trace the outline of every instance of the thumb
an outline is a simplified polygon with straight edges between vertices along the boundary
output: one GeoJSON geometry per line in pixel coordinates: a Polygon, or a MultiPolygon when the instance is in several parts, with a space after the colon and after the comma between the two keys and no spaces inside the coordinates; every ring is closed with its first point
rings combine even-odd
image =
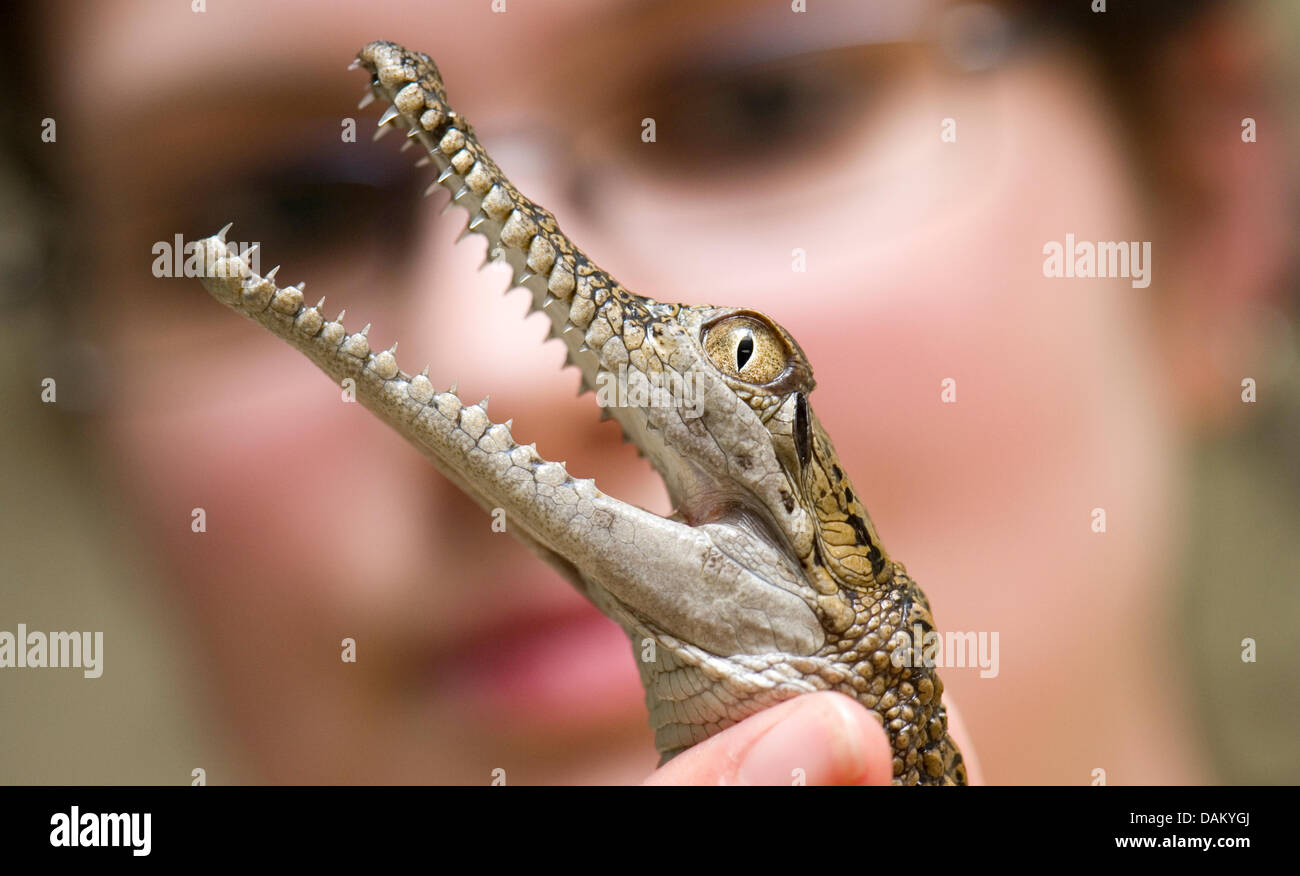
{"type": "Polygon", "coordinates": [[[884,729],[866,708],[840,693],[822,692],[800,696],[758,713],[683,752],[650,775],[644,784],[737,785],[787,785],[802,782],[812,785],[886,785],[892,780],[892,752],[884,729]]]}

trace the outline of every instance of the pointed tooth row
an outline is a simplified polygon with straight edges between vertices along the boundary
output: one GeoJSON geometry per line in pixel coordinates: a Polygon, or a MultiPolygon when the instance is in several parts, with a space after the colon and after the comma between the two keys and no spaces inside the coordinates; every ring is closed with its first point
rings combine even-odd
{"type": "MultiPolygon", "coordinates": [[[[468,222],[456,239],[457,243],[473,232],[487,238],[485,265],[500,257],[512,267],[511,288],[524,287],[532,293],[529,312],[544,310],[551,324],[551,335],[566,344],[566,362],[580,371],[579,396],[594,389],[597,373],[602,369],[614,372],[621,363],[631,362],[644,370],[655,365],[656,352],[645,344],[653,301],[632,295],[590,261],[560,230],[552,214],[521,195],[500,171],[462,119],[447,105],[445,90],[431,61],[391,44],[371,44],[358,55],[372,76],[371,89],[404,115],[391,124],[412,124],[405,146],[418,140],[427,153],[418,164],[429,164],[437,170],[437,179],[426,189],[426,196],[443,186],[452,196],[440,211],[444,214],[456,205],[467,208],[468,222]],[[613,337],[620,343],[606,347],[613,337]]],[[[627,407],[611,413],[602,408],[603,418],[617,418],[626,438],[629,429],[643,427],[644,414],[627,407]]],[[[641,440],[637,452],[645,456],[641,440]]]]}
{"type": "MultiPolygon", "coordinates": [[[[391,357],[391,350],[377,357],[370,355],[368,343],[369,324],[356,334],[348,334],[342,324],[347,312],[342,310],[332,321],[325,318],[323,296],[315,305],[304,305],[304,283],[283,287],[277,286],[274,279],[279,266],[259,278],[234,248],[228,248],[220,237],[215,236],[200,243],[204,258],[204,284],[216,297],[271,329],[276,334],[289,340],[304,339],[316,340],[358,359],[365,359],[370,366],[378,358],[391,357]]],[[[381,362],[380,369],[389,370],[381,362]]]]}
{"type": "Polygon", "coordinates": [[[455,383],[445,392],[436,392],[428,376],[428,366],[414,377],[401,371],[397,359],[397,343],[378,353],[371,352],[368,339],[370,324],[353,334],[344,328],[345,310],[329,321],[324,317],[324,297],[314,304],[303,304],[303,284],[278,288],[270,275],[260,277],[253,273],[247,262],[218,235],[200,242],[204,263],[203,285],[219,300],[253,319],[303,352],[336,380],[369,372],[379,379],[377,384],[358,380],[358,398],[416,445],[433,448],[441,439],[423,431],[434,427],[420,420],[431,409],[466,435],[484,452],[508,454],[511,464],[527,470],[536,484],[554,487],[567,483],[585,497],[599,495],[593,480],[570,477],[564,463],[549,462],[539,455],[534,444],[518,445],[511,435],[513,419],[494,425],[488,417],[489,396],[476,405],[465,405],[458,396],[455,383]]]}
{"type": "Polygon", "coordinates": [[[632,295],[596,266],[560,231],[552,214],[524,197],[501,173],[464,121],[448,105],[442,80],[428,59],[389,43],[374,43],[362,49],[357,58],[372,77],[371,88],[388,104],[379,124],[410,127],[408,136],[421,143],[438,175],[425,194],[444,187],[452,196],[444,211],[457,204],[468,209],[468,222],[457,241],[472,233],[482,234],[488,242],[486,263],[498,258],[507,262],[512,270],[512,287],[525,287],[533,294],[530,311],[544,310],[553,323],[553,333],[569,346],[568,360],[583,372],[583,391],[590,389],[606,354],[605,343],[613,336],[625,341],[623,352],[613,351],[620,361],[627,361],[627,351],[641,346],[650,317],[643,300],[632,295]]]}

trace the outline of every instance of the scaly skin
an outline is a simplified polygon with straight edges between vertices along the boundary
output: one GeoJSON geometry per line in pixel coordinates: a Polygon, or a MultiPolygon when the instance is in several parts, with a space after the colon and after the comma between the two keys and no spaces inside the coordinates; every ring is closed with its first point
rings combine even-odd
{"type": "Polygon", "coordinates": [[[934,629],[928,603],[900,564],[889,558],[806,398],[814,385],[811,368],[794,339],[765,316],[743,309],[667,304],[633,294],[596,266],[559,229],[552,215],[517,192],[481,147],[471,127],[449,107],[439,73],[430,57],[378,41],[362,48],[356,63],[371,74],[371,93],[390,105],[379,124],[400,128],[425,149],[441,183],[471,215],[467,230],[487,237],[489,258],[504,259],[514,270],[514,284],[532,291],[534,309],[545,311],[589,389],[623,369],[630,385],[640,378],[674,387],[685,377],[695,391],[682,403],[630,396],[635,404],[606,408],[664,478],[677,512],[667,519],[612,498],[511,438],[510,424],[492,424],[485,403],[466,405],[453,392],[436,392],[426,372],[413,376],[399,369],[394,350],[370,352],[365,329],[354,335],[303,300],[301,287],[276,287],[272,275],[257,277],[220,234],[202,242],[205,286],[214,297],[295,346],[337,382],[355,379],[357,399],[422,451],[441,471],[485,508],[504,508],[514,534],[564,574],[632,637],[658,747],[665,759],[764,708],[805,692],[836,689],[860,701],[882,721],[893,743],[896,784],[966,784],[961,755],[948,734],[941,682],[933,670],[901,659],[914,653],[911,631],[934,629]]]}

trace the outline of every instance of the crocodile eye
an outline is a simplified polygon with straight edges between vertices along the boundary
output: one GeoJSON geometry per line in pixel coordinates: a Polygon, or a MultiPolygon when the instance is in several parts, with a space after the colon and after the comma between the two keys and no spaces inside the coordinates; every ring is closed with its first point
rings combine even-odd
{"type": "Polygon", "coordinates": [[[790,361],[790,351],[775,330],[763,321],[750,316],[735,316],[723,320],[710,327],[704,337],[705,349],[712,363],[726,375],[754,384],[767,384],[784,373],[790,361]]]}

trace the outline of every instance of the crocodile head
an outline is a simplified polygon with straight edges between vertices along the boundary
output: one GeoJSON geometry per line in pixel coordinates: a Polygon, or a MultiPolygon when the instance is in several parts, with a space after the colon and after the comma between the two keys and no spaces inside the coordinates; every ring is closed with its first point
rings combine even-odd
{"type": "Polygon", "coordinates": [[[423,144],[440,182],[470,214],[467,230],[488,237],[488,255],[511,264],[515,284],[533,292],[533,309],[545,312],[587,387],[664,479],[675,514],[648,522],[633,510],[649,561],[630,572],[639,582],[605,580],[591,573],[568,541],[542,544],[549,559],[573,566],[567,572],[621,607],[677,637],[722,655],[771,650],[811,653],[824,644],[826,631],[842,633],[854,623],[853,591],[887,585],[889,568],[866,512],[858,504],[832,446],[807,403],[814,384],[811,366],[794,338],[770,318],[753,310],[667,303],[632,293],[593,263],[559,229],[554,216],[517,192],[483,150],[472,129],[449,107],[438,70],[429,57],[381,41],[364,47],[357,60],[371,75],[371,92],[390,107],[380,120],[423,144]],[[653,604],[691,607],[694,615],[656,613],[642,593],[654,592],[653,604]],[[708,543],[702,551],[680,551],[681,544],[700,545],[702,534],[708,543]]]}
{"type": "MultiPolygon", "coordinates": [[[[597,389],[597,397],[663,478],[676,511],[666,523],[704,529],[733,562],[758,561],[757,570],[769,583],[779,581],[803,599],[823,629],[839,635],[853,625],[856,594],[889,587],[892,571],[868,515],[857,500],[830,441],[808,403],[815,383],[811,366],[794,337],[766,315],[749,309],[663,304],[618,291],[604,305],[605,326],[596,317],[580,338],[573,332],[571,357],[597,389]]],[[[708,588],[711,583],[684,566],[676,577],[661,579],[659,587],[708,588]]],[[[727,620],[739,626],[758,625],[757,638],[766,635],[764,618],[740,611],[727,620]]]]}
{"type": "Polygon", "coordinates": [[[485,152],[471,127],[450,106],[437,68],[428,56],[380,41],[363,47],[355,63],[371,75],[364,105],[377,97],[386,105],[377,134],[397,129],[422,148],[441,185],[470,213],[466,231],[487,237],[489,258],[506,262],[563,343],[584,384],[661,474],[676,511],[665,518],[609,496],[513,439],[509,426],[489,421],[485,402],[467,406],[453,391],[437,392],[425,372],[413,375],[398,368],[394,350],[371,353],[365,331],[353,333],[303,301],[301,287],[282,288],[253,270],[217,236],[202,242],[206,287],[215,297],[299,348],[336,380],[353,379],[359,400],[420,449],[456,484],[486,508],[506,510],[510,531],[571,579],[639,645],[653,641],[663,652],[640,665],[660,749],[667,756],[780,699],[818,689],[840,689],[875,709],[894,735],[896,775],[915,781],[940,778],[961,765],[946,735],[937,677],[891,664],[890,655],[911,646],[905,627],[930,620],[923,596],[886,555],[807,399],[814,386],[812,369],[795,339],[766,315],[748,309],[664,303],[629,291],[597,266],[560,231],[553,215],[519,193],[485,152]]]}

